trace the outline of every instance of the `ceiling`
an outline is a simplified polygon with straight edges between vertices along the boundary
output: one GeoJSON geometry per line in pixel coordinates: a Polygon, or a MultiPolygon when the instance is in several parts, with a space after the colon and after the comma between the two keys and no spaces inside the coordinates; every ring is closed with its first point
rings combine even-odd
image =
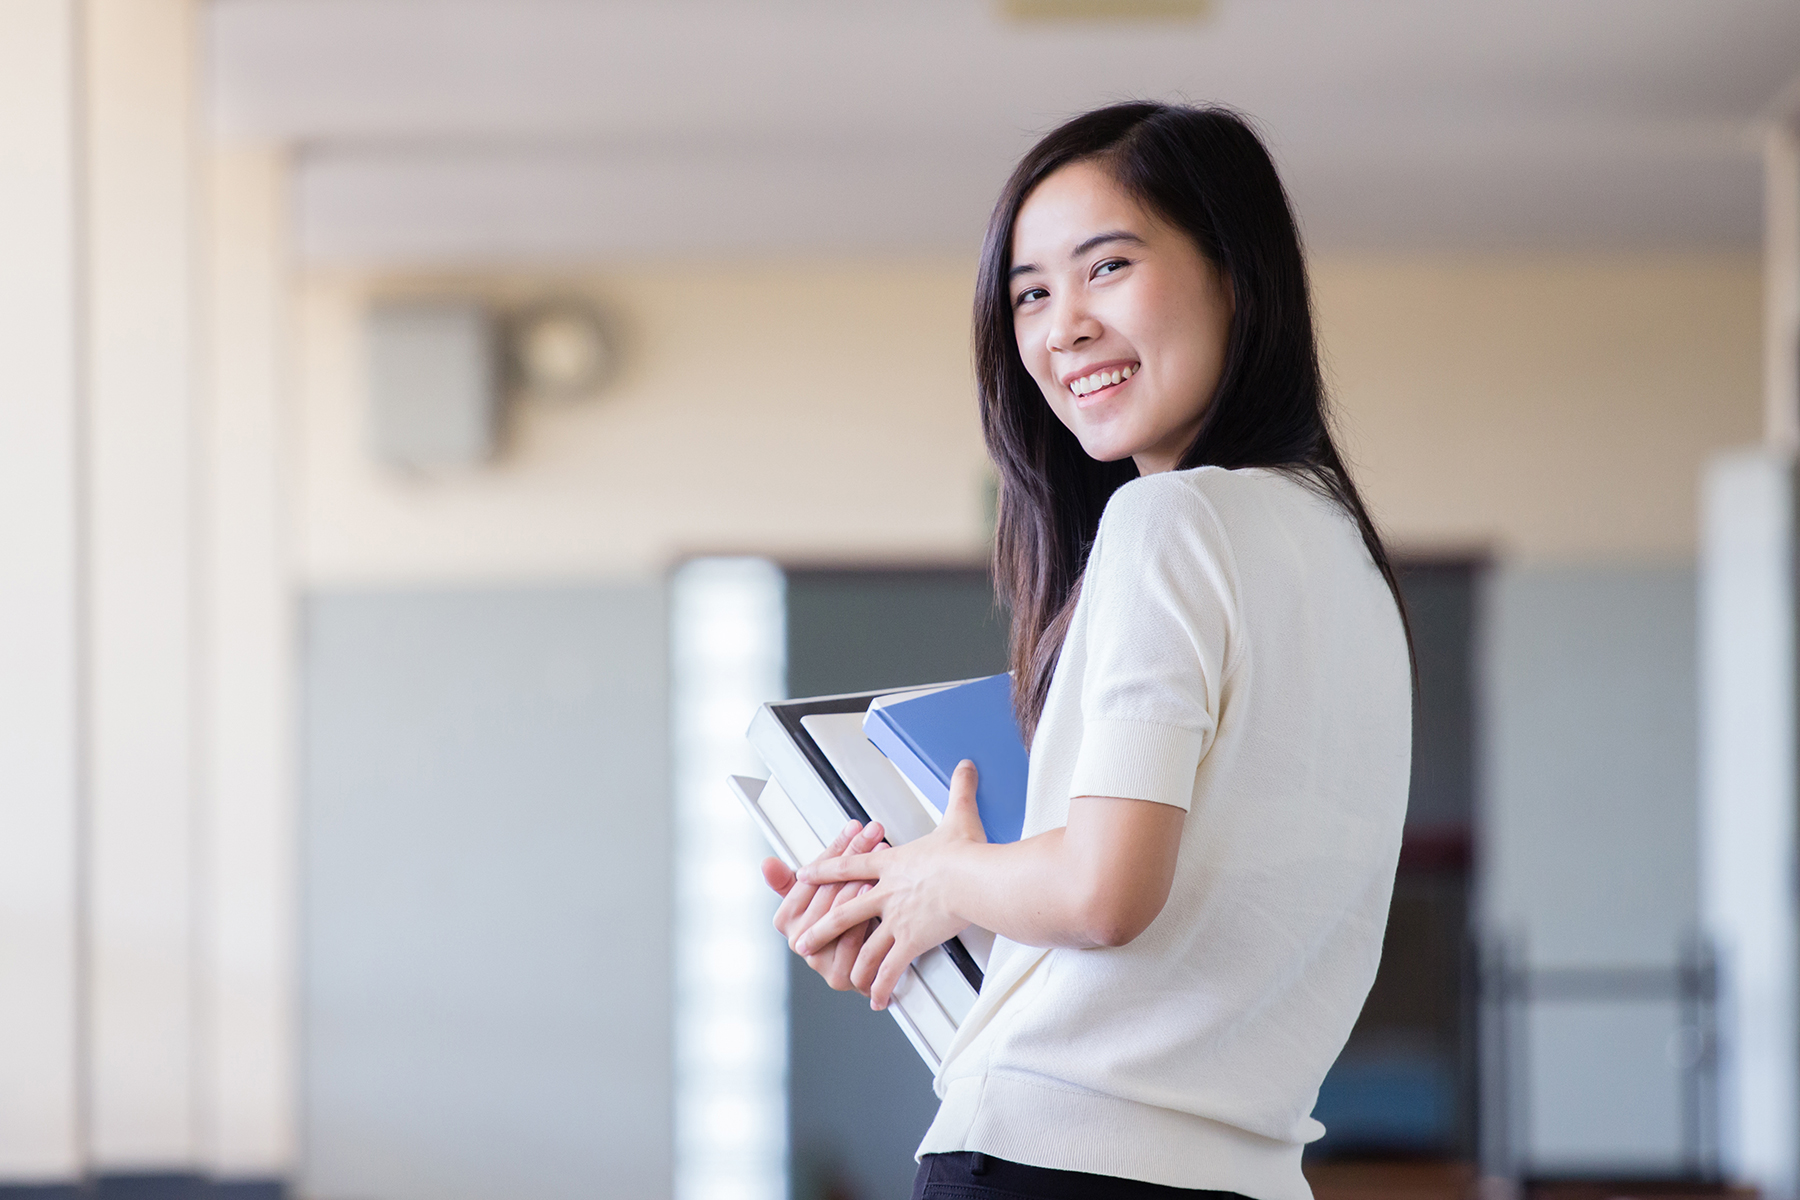
{"type": "Polygon", "coordinates": [[[1800,68],[1800,2],[1762,0],[1219,0],[1201,21],[1012,22],[992,0],[215,0],[209,9],[212,120],[226,138],[286,142],[297,150],[296,209],[302,251],[311,261],[437,265],[733,255],[969,253],[1002,178],[1033,137],[1070,113],[1120,98],[1224,101],[1254,116],[1276,152],[1312,244],[1331,250],[1755,247],[1761,232],[1757,129],[1800,68]]]}

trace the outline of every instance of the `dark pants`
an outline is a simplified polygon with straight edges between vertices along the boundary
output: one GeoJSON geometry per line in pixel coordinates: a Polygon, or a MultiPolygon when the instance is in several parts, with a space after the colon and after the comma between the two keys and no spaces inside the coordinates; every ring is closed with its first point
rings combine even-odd
{"type": "Polygon", "coordinates": [[[1247,1200],[1240,1194],[1221,1191],[1179,1188],[1107,1176],[1029,1166],[973,1152],[924,1155],[915,1179],[912,1200],[1247,1200]]]}

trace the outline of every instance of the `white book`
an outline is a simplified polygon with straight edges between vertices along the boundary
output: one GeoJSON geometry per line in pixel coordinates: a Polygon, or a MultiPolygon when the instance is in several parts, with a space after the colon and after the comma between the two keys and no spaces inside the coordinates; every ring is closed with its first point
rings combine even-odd
{"type": "MultiPolygon", "coordinates": [[[[937,688],[916,688],[776,702],[760,706],[746,736],[772,772],[769,781],[733,775],[730,786],[763,832],[777,856],[794,868],[815,858],[849,820],[881,821],[890,843],[898,845],[930,832],[942,817],[862,733],[861,721],[872,700],[922,694],[937,688]]],[[[993,943],[993,934],[971,927],[958,937],[917,957],[887,1007],[928,1066],[937,1071],[958,1027],[975,1002],[993,943]]]]}

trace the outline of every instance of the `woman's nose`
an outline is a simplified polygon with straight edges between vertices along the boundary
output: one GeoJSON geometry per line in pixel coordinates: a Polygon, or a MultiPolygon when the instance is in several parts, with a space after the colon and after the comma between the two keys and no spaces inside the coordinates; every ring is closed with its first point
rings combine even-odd
{"type": "Polygon", "coordinates": [[[1084,343],[1097,337],[1101,329],[1100,324],[1082,304],[1065,303],[1056,307],[1049,329],[1048,346],[1052,351],[1067,351],[1076,349],[1084,343]]]}

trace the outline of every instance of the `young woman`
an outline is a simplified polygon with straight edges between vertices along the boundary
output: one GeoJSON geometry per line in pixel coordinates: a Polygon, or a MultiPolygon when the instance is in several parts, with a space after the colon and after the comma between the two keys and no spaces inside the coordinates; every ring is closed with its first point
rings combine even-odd
{"type": "Polygon", "coordinates": [[[1002,479],[996,575],[1012,614],[1015,703],[1031,752],[1025,837],[1011,845],[987,845],[974,805],[974,767],[958,768],[946,819],[934,834],[894,849],[880,844],[880,827],[850,831],[796,879],[772,859],[764,874],[784,896],[776,925],[835,987],[854,986],[882,1008],[911,959],[973,923],[999,934],[982,991],[935,1081],[942,1108],[923,1141],[915,1198],[1228,1196],[1306,1200],[1301,1148],[1323,1132],[1309,1112],[1375,978],[1410,779],[1411,696],[1408,641],[1388,558],[1329,433],[1300,242],[1277,172],[1255,134],[1229,111],[1138,103],[1089,112],[1047,135],[1013,172],[990,221],[977,282],[975,345],[983,430],[1002,479]]]}

